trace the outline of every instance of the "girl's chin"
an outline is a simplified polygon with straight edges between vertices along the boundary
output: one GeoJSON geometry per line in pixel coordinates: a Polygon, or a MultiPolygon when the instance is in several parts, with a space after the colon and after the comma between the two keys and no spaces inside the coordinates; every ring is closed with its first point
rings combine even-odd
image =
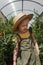
{"type": "Polygon", "coordinates": [[[20,33],[25,33],[29,31],[27,30],[23,30],[25,31],[20,31],[20,33]]]}

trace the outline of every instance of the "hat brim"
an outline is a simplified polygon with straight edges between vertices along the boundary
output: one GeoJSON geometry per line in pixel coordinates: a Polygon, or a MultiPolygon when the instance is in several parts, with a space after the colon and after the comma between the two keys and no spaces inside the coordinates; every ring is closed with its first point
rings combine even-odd
{"type": "Polygon", "coordinates": [[[28,19],[29,19],[29,21],[33,18],[33,14],[28,14],[30,15],[25,15],[18,19],[16,23],[14,24],[13,31],[17,31],[16,30],[18,26],[23,20],[28,19]]]}

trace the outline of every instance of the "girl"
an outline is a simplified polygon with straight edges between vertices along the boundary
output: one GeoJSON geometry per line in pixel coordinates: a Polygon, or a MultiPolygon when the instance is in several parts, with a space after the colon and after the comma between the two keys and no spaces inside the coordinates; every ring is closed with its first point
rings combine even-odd
{"type": "Polygon", "coordinates": [[[14,48],[13,57],[13,65],[42,65],[40,64],[39,55],[39,50],[38,45],[34,38],[31,28],[28,30],[28,24],[31,19],[32,19],[33,15],[34,14],[31,14],[27,15],[23,13],[19,13],[14,19],[13,21],[14,23],[14,31],[15,33],[12,38],[12,41],[15,41],[16,47],[14,48]]]}

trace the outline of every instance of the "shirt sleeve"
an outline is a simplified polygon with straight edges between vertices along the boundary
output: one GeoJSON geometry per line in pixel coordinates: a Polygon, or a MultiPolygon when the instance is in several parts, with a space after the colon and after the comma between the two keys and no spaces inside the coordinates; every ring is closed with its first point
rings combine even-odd
{"type": "Polygon", "coordinates": [[[19,39],[18,35],[14,34],[12,37],[12,41],[15,45],[16,49],[18,47],[19,39]]]}

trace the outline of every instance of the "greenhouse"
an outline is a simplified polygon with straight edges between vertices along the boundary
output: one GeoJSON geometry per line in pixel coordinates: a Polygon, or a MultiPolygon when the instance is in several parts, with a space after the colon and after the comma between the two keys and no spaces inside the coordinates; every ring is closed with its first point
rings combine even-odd
{"type": "MultiPolygon", "coordinates": [[[[14,33],[13,28],[14,23],[13,22],[13,18],[15,18],[18,14],[22,12],[27,15],[29,14],[33,14],[33,17],[30,21],[28,25],[28,29],[29,27],[33,27],[32,28],[34,35],[35,38],[39,47],[40,52],[39,55],[41,65],[43,65],[43,0],[0,0],[0,65],[9,65],[5,62],[10,62],[11,61],[12,62],[13,62],[12,55],[13,57],[12,53],[13,55],[13,51],[16,46],[15,43],[11,44],[8,43],[12,43],[11,38],[14,33]],[[10,61],[8,60],[10,59],[10,61]]],[[[17,65],[15,64],[11,64],[11,62],[10,65],[13,65],[17,65]]],[[[26,64],[25,63],[25,65],[26,65],[26,64]]],[[[29,65],[29,64],[28,63],[28,65],[29,65]]],[[[30,65],[31,65],[31,64],[30,63],[30,65]]],[[[37,64],[36,63],[36,65],[37,65],[37,64]]]]}

